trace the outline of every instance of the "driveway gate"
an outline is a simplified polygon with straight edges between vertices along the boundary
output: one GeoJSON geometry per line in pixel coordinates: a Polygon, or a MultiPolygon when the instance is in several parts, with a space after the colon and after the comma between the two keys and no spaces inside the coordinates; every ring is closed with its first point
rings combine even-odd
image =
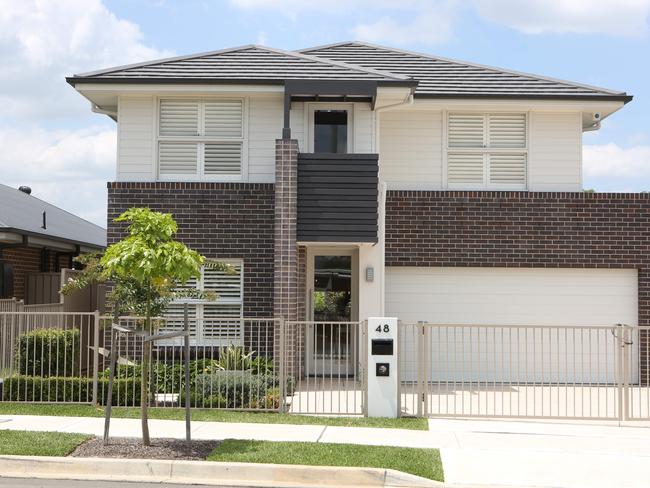
{"type": "Polygon", "coordinates": [[[441,417],[511,417],[586,419],[650,419],[649,375],[650,364],[649,347],[650,327],[612,326],[572,326],[450,325],[423,323],[400,323],[400,371],[401,385],[400,398],[402,415],[441,417]]]}

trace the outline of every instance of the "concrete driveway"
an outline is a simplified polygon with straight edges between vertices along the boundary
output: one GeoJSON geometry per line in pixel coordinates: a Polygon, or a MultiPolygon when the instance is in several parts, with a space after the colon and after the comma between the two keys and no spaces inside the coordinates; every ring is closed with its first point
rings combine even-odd
{"type": "Polygon", "coordinates": [[[524,422],[503,420],[454,420],[432,419],[429,423],[431,436],[442,441],[440,446],[446,482],[451,484],[470,485],[488,485],[526,487],[598,488],[625,488],[650,486],[650,426],[637,425],[620,427],[615,423],[528,421],[524,422]]]}

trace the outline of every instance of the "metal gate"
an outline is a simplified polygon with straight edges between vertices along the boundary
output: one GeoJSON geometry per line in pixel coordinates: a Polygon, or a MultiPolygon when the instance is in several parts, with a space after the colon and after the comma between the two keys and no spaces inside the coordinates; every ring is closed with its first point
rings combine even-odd
{"type": "Polygon", "coordinates": [[[650,365],[650,327],[613,326],[453,325],[401,322],[400,327],[400,402],[402,415],[441,417],[563,418],[570,419],[650,419],[649,375],[650,365]]]}

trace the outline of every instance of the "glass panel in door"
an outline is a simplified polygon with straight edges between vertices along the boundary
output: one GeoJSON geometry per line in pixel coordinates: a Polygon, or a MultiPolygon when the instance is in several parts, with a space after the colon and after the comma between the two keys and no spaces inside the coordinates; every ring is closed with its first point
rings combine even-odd
{"type": "Polygon", "coordinates": [[[352,319],[352,256],[314,256],[313,294],[312,300],[313,308],[313,322],[311,337],[311,349],[313,353],[313,362],[312,374],[330,376],[353,376],[352,365],[352,348],[356,327],[349,323],[352,319]]]}

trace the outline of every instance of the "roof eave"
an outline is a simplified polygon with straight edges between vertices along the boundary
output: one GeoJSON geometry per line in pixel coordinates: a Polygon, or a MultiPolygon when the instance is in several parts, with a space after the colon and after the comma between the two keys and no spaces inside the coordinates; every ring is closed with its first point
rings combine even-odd
{"type": "Polygon", "coordinates": [[[36,237],[53,240],[54,241],[59,241],[63,243],[99,249],[104,249],[106,245],[70,239],[50,234],[30,231],[13,227],[0,227],[0,230],[4,232],[11,232],[19,235],[36,237]]]}
{"type": "MultiPolygon", "coordinates": [[[[173,84],[238,84],[253,85],[257,84],[264,85],[283,85],[287,79],[274,78],[270,79],[252,78],[243,79],[239,78],[232,79],[198,78],[180,78],[176,77],[162,78],[121,78],[115,77],[105,78],[81,77],[74,76],[70,77],[66,77],[66,82],[74,87],[78,84],[84,83],[95,84],[158,84],[162,85],[173,84]]],[[[370,80],[377,82],[378,86],[399,86],[414,87],[418,85],[418,80],[404,80],[396,79],[394,80],[370,80]]],[[[345,81],[345,79],[338,79],[330,81],[345,81]]],[[[325,82],[329,80],[312,79],[325,82]]]]}
{"type": "Polygon", "coordinates": [[[599,94],[589,95],[566,95],[520,94],[441,94],[419,93],[415,92],[414,98],[419,99],[507,99],[524,100],[528,99],[539,100],[555,100],[588,101],[617,101],[626,104],[632,100],[634,96],[625,94],[617,95],[599,94]]]}

